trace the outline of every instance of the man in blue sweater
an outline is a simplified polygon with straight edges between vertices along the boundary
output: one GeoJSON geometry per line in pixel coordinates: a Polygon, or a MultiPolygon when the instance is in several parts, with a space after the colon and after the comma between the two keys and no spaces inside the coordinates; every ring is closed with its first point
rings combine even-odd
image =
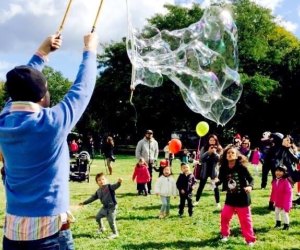
{"type": "Polygon", "coordinates": [[[3,242],[3,250],[47,249],[49,250],[62,249],[62,244],[66,244],[63,249],[74,249],[72,236],[69,226],[70,219],[69,206],[69,154],[67,142],[67,136],[78,121],[88,105],[95,85],[97,70],[96,59],[98,40],[96,33],[92,33],[84,36],[83,58],[75,81],[66,95],[57,105],[50,107],[50,96],[48,90],[47,81],[41,71],[49,53],[61,47],[62,39],[56,35],[49,36],[40,46],[27,65],[16,67],[7,73],[5,87],[10,98],[6,104],[0,115],[0,150],[3,154],[5,161],[5,170],[6,174],[5,185],[7,203],[3,242]]]}

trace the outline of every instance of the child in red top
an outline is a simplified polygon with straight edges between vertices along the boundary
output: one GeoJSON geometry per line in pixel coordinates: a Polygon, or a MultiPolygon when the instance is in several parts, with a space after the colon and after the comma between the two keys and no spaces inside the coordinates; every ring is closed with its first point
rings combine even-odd
{"type": "Polygon", "coordinates": [[[144,158],[140,158],[137,164],[136,164],[132,178],[133,182],[134,181],[136,180],[137,184],[138,195],[142,195],[143,193],[146,197],[147,195],[147,185],[146,185],[151,179],[149,172],[147,163],[145,162],[144,158]]]}

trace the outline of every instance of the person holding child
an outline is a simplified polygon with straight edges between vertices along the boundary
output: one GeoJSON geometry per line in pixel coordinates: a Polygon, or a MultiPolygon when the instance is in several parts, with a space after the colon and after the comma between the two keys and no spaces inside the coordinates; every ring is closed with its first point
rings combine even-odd
{"type": "Polygon", "coordinates": [[[181,163],[181,173],[180,173],[176,182],[177,190],[178,188],[180,198],[179,211],[179,215],[180,219],[183,216],[185,204],[187,200],[188,208],[188,213],[190,217],[193,215],[192,193],[192,192],[195,186],[196,180],[193,174],[191,173],[189,165],[186,163],[181,163]]]}
{"type": "Polygon", "coordinates": [[[132,177],[133,182],[134,181],[136,180],[137,185],[138,195],[142,195],[143,193],[146,197],[148,193],[147,187],[147,183],[150,181],[151,177],[148,168],[148,166],[144,158],[142,157],[141,157],[135,167],[134,170],[132,177]]]}
{"type": "Polygon", "coordinates": [[[250,206],[251,202],[250,193],[252,191],[254,180],[246,166],[247,160],[246,156],[241,155],[238,149],[233,144],[229,144],[225,149],[220,159],[220,164],[219,181],[215,184],[218,185],[223,184],[223,190],[226,191],[226,195],[225,204],[221,212],[221,241],[226,242],[230,234],[230,222],[235,212],[238,216],[242,233],[248,245],[250,246],[254,245],[256,238],[253,229],[253,224],[250,206]]]}
{"type": "Polygon", "coordinates": [[[280,165],[275,167],[275,175],[276,177],[272,182],[271,200],[274,202],[276,223],[275,228],[280,228],[281,226],[281,220],[280,215],[282,212],[283,222],[284,220],[283,230],[288,230],[289,228],[289,213],[292,207],[292,197],[293,189],[291,184],[287,177],[288,177],[288,173],[287,167],[283,165],[280,165]]]}
{"type": "Polygon", "coordinates": [[[158,158],[159,150],[158,142],[154,139],[152,130],[146,130],[144,138],[139,141],[138,141],[135,152],[136,159],[144,158],[148,166],[148,170],[151,178],[149,180],[147,184],[147,188],[148,194],[151,194],[152,184],[152,180],[153,166],[155,165],[158,158]]]}
{"type": "Polygon", "coordinates": [[[155,188],[154,189],[156,194],[160,196],[162,204],[159,217],[161,219],[166,217],[169,216],[170,208],[170,197],[172,196],[176,196],[177,193],[176,182],[173,177],[171,173],[171,167],[167,166],[163,168],[163,175],[160,176],[157,180],[155,184],[155,188]]]}
{"type": "Polygon", "coordinates": [[[83,202],[79,203],[80,206],[86,205],[94,201],[99,199],[103,206],[98,212],[96,216],[96,221],[99,225],[98,232],[102,234],[105,230],[102,218],[106,217],[108,221],[110,227],[113,233],[109,237],[111,240],[119,236],[116,224],[117,203],[115,194],[115,190],[119,188],[122,182],[122,178],[119,178],[115,184],[108,184],[108,181],[104,173],[98,173],[95,178],[96,182],[99,187],[97,191],[88,199],[83,202]]]}

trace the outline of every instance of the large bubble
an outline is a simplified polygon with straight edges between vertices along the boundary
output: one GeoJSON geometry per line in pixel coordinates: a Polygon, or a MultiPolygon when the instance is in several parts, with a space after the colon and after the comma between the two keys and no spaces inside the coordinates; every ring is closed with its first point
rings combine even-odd
{"type": "Polygon", "coordinates": [[[183,29],[170,31],[166,30],[161,31],[154,27],[146,26],[140,31],[134,28],[129,17],[127,44],[127,52],[133,67],[131,86],[134,89],[139,83],[150,87],[159,87],[163,82],[163,74],[171,80],[179,87],[183,98],[188,107],[193,111],[221,125],[225,125],[234,115],[236,110],[236,105],[242,93],[242,87],[238,70],[237,29],[229,8],[225,1],[220,1],[214,0],[210,6],[206,8],[202,17],[199,21],[183,29]]]}

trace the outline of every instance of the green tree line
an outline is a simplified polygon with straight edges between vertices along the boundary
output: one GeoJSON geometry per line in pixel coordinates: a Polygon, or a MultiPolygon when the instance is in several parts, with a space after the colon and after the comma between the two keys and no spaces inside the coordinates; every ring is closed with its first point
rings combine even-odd
{"type": "MultiPolygon", "coordinates": [[[[237,111],[234,117],[223,127],[217,125],[190,110],[183,101],[178,87],[165,77],[162,87],[154,88],[138,85],[133,93],[132,104],[130,100],[131,64],[127,55],[125,38],[120,41],[108,44],[104,47],[104,51],[98,58],[99,75],[92,99],[85,113],[77,125],[76,130],[82,133],[89,133],[97,135],[113,134],[118,136],[120,142],[135,143],[143,134],[144,130],[150,128],[155,131],[155,137],[163,144],[169,140],[172,131],[179,130],[194,131],[197,123],[202,120],[206,120],[210,126],[210,130],[227,140],[236,132],[248,135],[258,141],[264,131],[300,134],[299,123],[297,116],[298,96],[300,92],[299,73],[300,67],[300,48],[299,39],[279,25],[275,23],[271,11],[247,0],[238,0],[232,7],[238,30],[239,70],[243,87],[243,93],[237,105],[237,111]]],[[[172,5],[164,5],[168,12],[164,14],[157,14],[148,20],[149,24],[161,30],[165,29],[170,30],[180,29],[198,21],[205,11],[195,4],[191,9],[172,5]]],[[[48,77],[52,91],[53,104],[57,102],[69,88],[70,84],[61,74],[48,67],[43,71],[48,77]]],[[[0,89],[1,104],[5,96],[2,89],[0,89]]]]}

